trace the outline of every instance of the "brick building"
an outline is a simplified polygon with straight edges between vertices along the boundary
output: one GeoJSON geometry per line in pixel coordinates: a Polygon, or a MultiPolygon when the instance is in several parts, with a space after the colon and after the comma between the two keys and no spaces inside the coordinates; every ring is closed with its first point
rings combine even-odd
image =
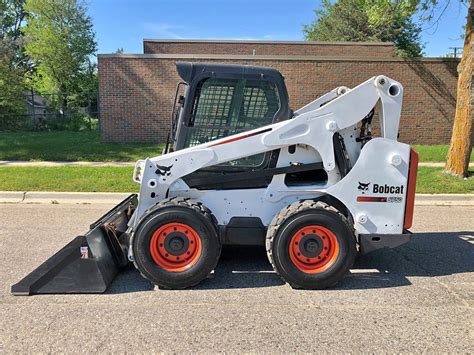
{"type": "Polygon", "coordinates": [[[455,109],[458,59],[438,58],[403,59],[396,56],[393,46],[389,43],[302,42],[270,41],[216,41],[194,40],[144,40],[144,54],[103,54],[98,57],[101,125],[101,137],[104,142],[162,142],[166,139],[177,82],[180,80],[175,70],[175,61],[187,61],[237,63],[274,67],[284,75],[290,98],[290,107],[296,109],[337,86],[354,86],[374,75],[383,74],[402,82],[405,90],[399,140],[409,143],[430,144],[444,144],[449,142],[455,109]]]}

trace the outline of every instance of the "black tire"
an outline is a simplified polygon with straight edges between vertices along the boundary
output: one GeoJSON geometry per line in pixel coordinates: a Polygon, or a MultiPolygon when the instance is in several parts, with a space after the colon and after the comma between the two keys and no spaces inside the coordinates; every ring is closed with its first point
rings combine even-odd
{"type": "Polygon", "coordinates": [[[221,251],[221,245],[218,235],[215,220],[210,211],[200,203],[187,198],[178,197],[165,200],[161,202],[148,211],[142,219],[133,237],[132,243],[135,267],[140,271],[142,275],[156,285],[168,289],[181,289],[194,286],[206,278],[217,265],[221,251]],[[155,261],[151,251],[151,242],[154,233],[162,227],[177,223],[188,226],[196,232],[200,240],[201,252],[195,259],[194,263],[182,271],[169,271],[155,261]]]}
{"type": "MultiPolygon", "coordinates": [[[[323,289],[334,285],[345,276],[354,263],[357,252],[354,232],[346,217],[333,207],[321,201],[303,200],[292,204],[283,209],[275,217],[269,226],[266,239],[266,247],[268,258],[274,269],[291,287],[298,289],[323,289]],[[334,240],[338,246],[338,252],[334,251],[332,260],[324,270],[312,273],[305,272],[293,262],[296,257],[291,255],[290,243],[300,230],[313,225],[320,226],[330,231],[334,240]]],[[[322,243],[320,248],[313,249],[315,253],[322,253],[322,243]]],[[[316,258],[322,259],[318,255],[316,258]]]]}

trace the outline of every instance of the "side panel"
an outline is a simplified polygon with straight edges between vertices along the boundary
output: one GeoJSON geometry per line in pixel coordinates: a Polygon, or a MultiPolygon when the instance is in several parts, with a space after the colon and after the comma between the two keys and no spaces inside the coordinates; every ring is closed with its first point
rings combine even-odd
{"type": "Polygon", "coordinates": [[[344,179],[327,189],[327,192],[342,201],[354,216],[356,231],[363,234],[402,234],[407,190],[408,171],[410,155],[410,149],[409,145],[383,138],[374,138],[365,145],[355,165],[344,179]]]}

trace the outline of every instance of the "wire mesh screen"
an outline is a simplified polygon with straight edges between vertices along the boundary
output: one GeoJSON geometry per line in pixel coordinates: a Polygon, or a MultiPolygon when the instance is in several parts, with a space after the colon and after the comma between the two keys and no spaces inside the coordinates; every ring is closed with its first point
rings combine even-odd
{"type": "Polygon", "coordinates": [[[204,81],[198,89],[191,116],[191,125],[196,126],[211,126],[218,127],[226,125],[229,117],[232,100],[237,80],[222,80],[210,79],[205,81],[204,81]]]}
{"type": "Polygon", "coordinates": [[[274,115],[278,110],[280,106],[279,99],[275,87],[271,87],[270,83],[266,82],[258,82],[259,86],[254,85],[245,87],[243,93],[243,103],[241,109],[240,119],[237,123],[237,125],[243,124],[243,127],[249,127],[253,128],[272,123],[274,115]]]}
{"type": "Polygon", "coordinates": [[[193,146],[266,125],[271,124],[274,116],[280,107],[280,103],[277,88],[273,83],[261,80],[231,79],[221,79],[211,78],[203,81],[198,87],[194,103],[185,146],[193,146]]]}

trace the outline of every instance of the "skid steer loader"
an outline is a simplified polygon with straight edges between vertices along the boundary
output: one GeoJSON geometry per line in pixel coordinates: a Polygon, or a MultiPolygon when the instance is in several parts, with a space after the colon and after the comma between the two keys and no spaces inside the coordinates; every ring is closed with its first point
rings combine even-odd
{"type": "Polygon", "coordinates": [[[162,288],[179,289],[194,286],[206,278],[216,266],[223,244],[264,245],[274,270],[293,288],[320,289],[332,286],[348,272],[358,253],[366,253],[384,247],[395,247],[409,240],[413,214],[418,155],[409,145],[397,142],[403,93],[402,84],[382,75],[373,77],[353,88],[338,87],[296,111],[291,111],[283,76],[276,70],[264,67],[177,62],[177,70],[182,80],[177,87],[168,142],[163,155],[136,161],[132,179],[140,185],[139,196],[133,194],[93,224],[85,235],[76,238],[12,288],[12,293],[18,295],[45,293],[103,293],[120,269],[132,261],[144,277],[162,288]],[[378,135],[371,132],[374,116],[378,122],[378,135]]]}

